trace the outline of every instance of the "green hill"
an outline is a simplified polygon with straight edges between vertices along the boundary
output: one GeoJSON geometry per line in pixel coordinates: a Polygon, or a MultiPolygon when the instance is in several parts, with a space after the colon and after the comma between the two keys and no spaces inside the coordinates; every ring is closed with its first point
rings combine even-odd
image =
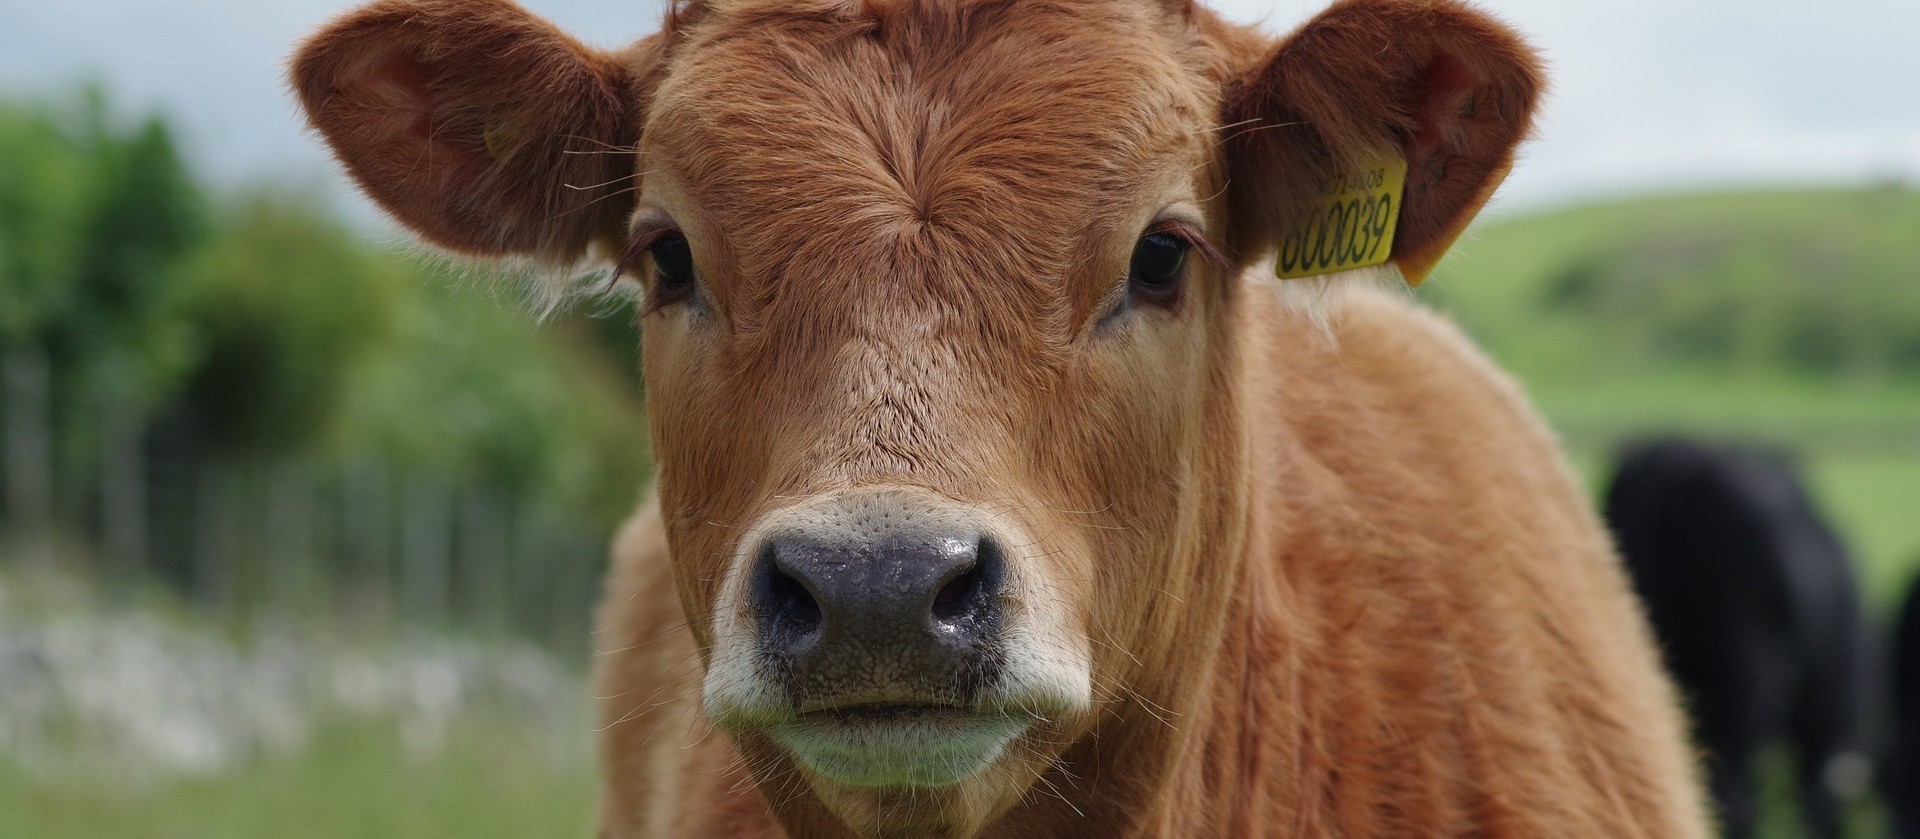
{"type": "Polygon", "coordinates": [[[1483,219],[1462,240],[1439,270],[1438,282],[1473,278],[1472,287],[1448,290],[1462,301],[1498,298],[1512,302],[1537,299],[1551,277],[1576,258],[1596,251],[1644,248],[1649,243],[1682,236],[1711,241],[1734,239],[1752,242],[1762,236],[1851,244],[1876,240],[1882,249],[1875,257],[1910,272],[1920,263],[1920,191],[1898,185],[1870,188],[1749,190],[1643,197],[1590,204],[1504,218],[1483,219]]]}

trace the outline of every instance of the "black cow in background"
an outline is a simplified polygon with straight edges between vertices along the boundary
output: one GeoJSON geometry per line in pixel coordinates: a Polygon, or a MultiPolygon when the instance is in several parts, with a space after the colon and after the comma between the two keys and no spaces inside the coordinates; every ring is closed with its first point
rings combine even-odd
{"type": "Polygon", "coordinates": [[[1645,442],[1626,448],[1605,501],[1605,513],[1672,672],[1687,695],[1699,745],[1705,752],[1710,786],[1726,837],[1744,839],[1755,835],[1758,803],[1752,761],[1762,747],[1784,738],[1792,748],[1797,765],[1803,819],[1810,837],[1841,836],[1844,794],[1855,795],[1870,775],[1860,735],[1869,666],[1860,598],[1846,550],[1810,502],[1795,471],[1782,459],[1752,449],[1671,439],[1645,442]]]}
{"type": "Polygon", "coordinates": [[[1884,757],[1881,788],[1890,812],[1894,836],[1898,839],[1920,839],[1920,577],[1909,585],[1892,637],[1892,655],[1890,725],[1890,745],[1884,757]]]}

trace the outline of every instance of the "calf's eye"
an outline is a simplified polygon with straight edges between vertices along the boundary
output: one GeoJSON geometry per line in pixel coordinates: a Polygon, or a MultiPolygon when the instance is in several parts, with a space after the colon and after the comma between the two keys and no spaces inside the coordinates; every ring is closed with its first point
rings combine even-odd
{"type": "Polygon", "coordinates": [[[690,294],[694,287],[694,271],[691,251],[684,237],[670,234],[660,237],[647,247],[654,269],[654,305],[660,305],[681,299],[690,294]]]}
{"type": "Polygon", "coordinates": [[[1147,302],[1169,303],[1177,296],[1182,282],[1189,245],[1183,238],[1171,233],[1160,232],[1147,234],[1139,239],[1132,253],[1129,269],[1129,292],[1136,298],[1147,302]]]}

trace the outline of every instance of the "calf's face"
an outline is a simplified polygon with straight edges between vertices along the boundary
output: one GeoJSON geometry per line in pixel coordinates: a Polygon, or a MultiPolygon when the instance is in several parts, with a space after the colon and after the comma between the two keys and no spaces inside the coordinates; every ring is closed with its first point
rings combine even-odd
{"type": "Polygon", "coordinates": [[[1424,271],[1497,182],[1525,125],[1535,89],[1530,58],[1505,30],[1451,3],[1383,0],[1342,4],[1278,46],[1176,1],[724,2],[677,7],[665,31],[616,54],[590,50],[497,0],[385,0],[334,23],[296,56],[293,81],[315,124],[366,191],[434,242],[459,252],[570,264],[605,257],[644,297],[643,355],[661,505],[679,598],[705,664],[704,708],[732,736],[763,783],[802,783],[834,816],[863,833],[968,833],[1012,804],[1108,718],[1181,702],[1228,610],[1245,520],[1235,347],[1242,272],[1308,209],[1323,178],[1369,156],[1401,156],[1411,169],[1393,260],[1408,272],[1424,271]]]}
{"type": "Polygon", "coordinates": [[[905,8],[848,17],[779,12],[761,20],[716,16],[686,27],[682,64],[655,89],[639,148],[644,169],[629,254],[648,285],[644,351],[665,515],[685,608],[708,657],[704,705],[764,763],[791,765],[846,816],[892,811],[885,790],[959,787],[990,801],[1019,791],[1089,722],[1102,643],[1121,647],[1138,598],[1172,570],[1183,489],[1197,483],[1210,322],[1223,304],[1207,199],[1222,187],[1207,130],[1215,103],[1195,81],[1176,31],[1148,5],[1094,10],[1008,4],[973,10],[961,34],[932,10],[905,8]]]}

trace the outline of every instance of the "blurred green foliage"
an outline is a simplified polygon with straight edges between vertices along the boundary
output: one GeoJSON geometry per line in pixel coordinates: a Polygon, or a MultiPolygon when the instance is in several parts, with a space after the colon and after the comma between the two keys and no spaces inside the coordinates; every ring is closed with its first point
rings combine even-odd
{"type": "Polygon", "coordinates": [[[60,371],[64,389],[75,396],[149,401],[168,389],[189,365],[185,328],[177,309],[184,291],[171,277],[180,262],[205,242],[211,232],[206,200],[183,166],[168,126],[156,117],[124,125],[111,117],[103,95],[91,90],[73,102],[58,106],[0,104],[0,350],[30,343],[40,345],[60,371]]]}
{"type": "Polygon", "coordinates": [[[374,460],[455,485],[477,482],[519,498],[610,524],[633,504],[648,468],[632,321],[563,314],[541,322],[502,285],[482,284],[431,258],[372,247],[313,195],[274,185],[226,193],[203,186],[187,168],[163,118],[122,119],[99,92],[54,101],[0,103],[0,355],[26,347],[44,352],[54,374],[59,434],[91,435],[88,407],[113,402],[148,416],[181,419],[213,456],[262,460],[349,458],[374,460]]]}
{"type": "Polygon", "coordinates": [[[581,316],[561,316],[539,323],[528,315],[529,308],[510,292],[475,286],[444,264],[419,264],[392,312],[391,338],[373,353],[343,407],[338,443],[351,450],[378,449],[401,461],[424,464],[459,479],[488,481],[505,487],[531,487],[547,497],[591,510],[598,520],[610,522],[636,504],[648,463],[647,432],[636,374],[638,343],[627,320],[628,345],[623,351],[593,339],[591,322],[581,316]]]}
{"type": "Polygon", "coordinates": [[[349,235],[300,196],[257,193],[241,197],[229,212],[221,233],[187,260],[172,280],[184,287],[190,301],[184,308],[194,326],[196,366],[181,396],[210,434],[225,446],[251,451],[295,448],[311,444],[337,414],[367,356],[391,341],[395,310],[407,296],[406,285],[414,279],[402,266],[364,252],[349,235]]]}

